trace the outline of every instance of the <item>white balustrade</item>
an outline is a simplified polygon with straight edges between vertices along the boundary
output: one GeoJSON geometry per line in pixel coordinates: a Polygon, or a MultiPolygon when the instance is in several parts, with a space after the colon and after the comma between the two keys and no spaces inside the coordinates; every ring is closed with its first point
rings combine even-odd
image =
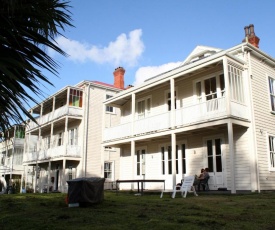
{"type": "Polygon", "coordinates": [[[153,116],[148,117],[141,119],[135,121],[134,132],[135,135],[161,130],[168,129],[170,126],[170,112],[167,112],[165,113],[153,116]]]}
{"type": "Polygon", "coordinates": [[[215,119],[219,117],[227,115],[226,114],[226,102],[225,98],[219,98],[211,100],[205,102],[193,105],[179,109],[176,112],[176,126],[180,126],[198,122],[206,120],[215,119]]]}
{"type": "MultiPolygon", "coordinates": [[[[248,119],[248,111],[247,106],[233,101],[230,102],[231,109],[230,107],[231,114],[226,110],[226,97],[221,97],[223,98],[218,98],[204,102],[189,106],[178,109],[175,112],[175,126],[182,126],[200,122],[204,121],[213,120],[224,117],[230,115],[246,119],[248,119]]],[[[170,112],[165,112],[160,114],[143,118],[135,121],[134,124],[134,135],[138,135],[151,132],[163,130],[171,127],[170,112]]],[[[131,136],[131,122],[123,124],[109,128],[104,129],[104,141],[114,140],[131,136]]]]}
{"type": "Polygon", "coordinates": [[[125,123],[120,125],[108,128],[105,128],[104,133],[104,140],[118,139],[124,137],[130,136],[131,134],[131,123],[125,123]]]}
{"type": "MultiPolygon", "coordinates": [[[[49,113],[44,115],[41,117],[36,118],[37,123],[40,125],[45,124],[55,119],[65,115],[70,115],[81,116],[83,113],[83,109],[79,107],[71,107],[63,106],[49,113]]],[[[31,129],[35,128],[38,126],[35,122],[31,121],[30,120],[28,128],[31,129]]]]}
{"type": "Polygon", "coordinates": [[[23,162],[31,162],[43,160],[47,160],[56,158],[61,157],[75,157],[80,158],[81,156],[81,147],[76,145],[69,145],[65,146],[64,145],[60,146],[56,146],[56,147],[45,150],[41,150],[37,152],[27,153],[25,153],[23,158],[23,162]]]}

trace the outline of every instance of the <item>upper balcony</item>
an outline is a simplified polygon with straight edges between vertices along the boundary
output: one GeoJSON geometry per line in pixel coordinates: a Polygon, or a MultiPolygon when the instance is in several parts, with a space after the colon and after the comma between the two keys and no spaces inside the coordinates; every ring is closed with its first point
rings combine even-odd
{"type": "Polygon", "coordinates": [[[56,146],[56,147],[45,150],[36,151],[25,153],[24,152],[23,163],[35,163],[39,161],[46,161],[53,160],[59,158],[81,158],[81,146],[77,145],[63,145],[61,146],[56,146]]]}
{"type": "Polygon", "coordinates": [[[105,102],[106,106],[116,106],[120,108],[122,116],[119,124],[107,124],[110,128],[105,128],[103,136],[103,142],[109,142],[169,130],[230,118],[248,122],[250,118],[249,109],[249,97],[244,96],[250,94],[246,82],[248,76],[244,61],[222,52],[214,55],[175,69],[149,80],[144,84],[139,87],[128,90],[105,102]]]}
{"type": "Polygon", "coordinates": [[[106,142],[110,141],[149,133],[162,131],[167,130],[173,127],[181,127],[212,121],[229,117],[234,117],[239,119],[248,120],[249,118],[248,111],[248,107],[245,105],[231,100],[227,109],[227,105],[226,98],[222,97],[193,105],[176,109],[174,115],[176,119],[172,119],[172,112],[170,111],[135,120],[132,126],[132,122],[129,122],[108,128],[105,128],[104,133],[103,141],[106,142]]]}
{"type": "Polygon", "coordinates": [[[82,117],[83,115],[82,102],[83,104],[83,89],[74,87],[66,87],[36,106],[29,111],[35,117],[37,123],[30,121],[27,127],[26,126],[27,131],[31,130],[40,126],[41,126],[65,116],[78,117],[82,117]]]}
{"type": "Polygon", "coordinates": [[[41,117],[36,118],[37,124],[35,122],[31,121],[30,120],[29,125],[27,129],[30,130],[39,126],[40,125],[46,124],[59,118],[67,115],[74,116],[82,116],[83,114],[83,109],[78,107],[71,107],[63,106],[49,113],[44,115],[41,117]]]}

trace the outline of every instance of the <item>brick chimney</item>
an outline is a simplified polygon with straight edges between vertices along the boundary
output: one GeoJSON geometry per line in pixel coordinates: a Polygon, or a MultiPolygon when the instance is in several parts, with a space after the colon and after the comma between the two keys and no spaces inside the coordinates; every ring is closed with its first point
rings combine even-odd
{"type": "Polygon", "coordinates": [[[114,77],[114,86],[121,89],[124,89],[124,75],[125,71],[123,67],[118,67],[118,69],[117,67],[113,73],[114,77]]]}
{"type": "Polygon", "coordinates": [[[260,38],[255,35],[254,26],[255,25],[251,24],[248,26],[244,27],[245,33],[245,39],[243,39],[243,42],[248,42],[254,46],[258,48],[259,48],[259,44],[260,38]]]}

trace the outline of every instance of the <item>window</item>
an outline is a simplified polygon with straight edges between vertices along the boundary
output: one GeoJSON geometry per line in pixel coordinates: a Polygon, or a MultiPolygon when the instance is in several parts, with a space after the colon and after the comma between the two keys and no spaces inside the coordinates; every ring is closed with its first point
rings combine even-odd
{"type": "Polygon", "coordinates": [[[271,106],[271,110],[275,112],[275,80],[273,78],[269,77],[269,84],[270,98],[271,106]]]}
{"type": "Polygon", "coordinates": [[[270,168],[271,170],[275,170],[275,137],[273,136],[269,136],[269,154],[270,168]]]}
{"type": "Polygon", "coordinates": [[[63,143],[62,144],[62,139],[63,133],[59,133],[57,136],[57,146],[61,146],[63,143]]]}
{"type": "Polygon", "coordinates": [[[207,140],[206,143],[208,160],[208,164],[209,172],[222,172],[222,158],[221,143],[221,139],[218,138],[216,139],[207,140]]]}
{"type": "Polygon", "coordinates": [[[224,74],[216,74],[218,75],[202,80],[201,80],[195,83],[195,90],[196,90],[195,94],[198,102],[202,102],[212,100],[218,98],[224,97],[225,95],[225,85],[224,74]]]}
{"type": "Polygon", "coordinates": [[[161,147],[161,158],[162,170],[162,174],[165,175],[165,148],[163,147],[161,147]]]}
{"type": "MultiPolygon", "coordinates": [[[[106,112],[114,113],[114,108],[110,106],[106,106],[106,112]]],[[[106,95],[106,99],[108,99],[114,96],[110,95],[106,95]]]]}
{"type": "MultiPolygon", "coordinates": [[[[171,94],[169,91],[167,94],[167,101],[168,111],[171,111],[171,94]]],[[[175,101],[174,108],[176,109],[177,108],[176,91],[174,91],[175,101]]]]}
{"type": "Polygon", "coordinates": [[[208,160],[208,164],[209,172],[213,172],[213,157],[212,144],[212,140],[207,140],[207,150],[208,160]]]}
{"type": "Polygon", "coordinates": [[[194,90],[196,91],[194,94],[198,103],[204,103],[206,107],[206,111],[209,112],[214,112],[220,109],[223,109],[224,105],[224,103],[219,103],[220,99],[224,97],[225,95],[225,85],[224,74],[216,74],[216,75],[206,78],[200,80],[196,82],[195,81],[194,90]]]}
{"type": "Polygon", "coordinates": [[[222,75],[219,75],[220,84],[221,96],[224,97],[225,95],[225,85],[224,74],[220,74],[222,75]]]}
{"type": "Polygon", "coordinates": [[[50,136],[46,136],[48,137],[45,137],[44,142],[44,147],[45,149],[49,149],[50,147],[50,143],[51,139],[50,136]]]}
{"type": "Polygon", "coordinates": [[[182,154],[182,174],[186,174],[186,149],[185,144],[182,144],[181,148],[182,154]]]}
{"type": "Polygon", "coordinates": [[[82,100],[83,92],[81,90],[71,89],[70,90],[69,101],[69,105],[71,106],[82,107],[82,100]]]}
{"type": "Polygon", "coordinates": [[[137,101],[137,118],[140,119],[144,118],[150,115],[151,109],[151,97],[147,97],[137,101]]]}
{"type": "Polygon", "coordinates": [[[211,100],[217,98],[217,90],[216,77],[212,77],[212,78],[207,79],[204,81],[205,89],[205,93],[206,101],[211,100]]]}
{"type": "MultiPolygon", "coordinates": [[[[171,175],[172,173],[172,150],[171,146],[167,146],[165,147],[161,147],[161,161],[162,173],[163,175],[167,174],[171,175]],[[165,151],[166,150],[168,151],[165,151]]],[[[179,147],[180,146],[176,145],[175,156],[175,160],[176,174],[179,174],[180,172],[180,165],[181,161],[179,151],[179,147]]],[[[184,166],[183,166],[181,167],[186,167],[184,166]]],[[[185,149],[184,150],[185,152],[185,149]]]]}
{"type": "Polygon", "coordinates": [[[172,151],[171,146],[168,146],[168,174],[172,174],[172,151]]]}
{"type": "Polygon", "coordinates": [[[112,179],[113,174],[112,170],[113,172],[112,167],[113,163],[111,162],[105,162],[104,165],[104,178],[108,179],[112,179]]]}
{"type": "Polygon", "coordinates": [[[18,138],[24,139],[25,137],[25,128],[21,126],[17,126],[19,127],[16,127],[15,137],[18,138]]]}
{"type": "Polygon", "coordinates": [[[73,178],[72,174],[73,176],[72,171],[72,166],[69,166],[69,171],[68,176],[69,178],[67,179],[72,180],[73,178]]]}
{"type": "Polygon", "coordinates": [[[178,174],[179,170],[178,169],[179,167],[178,162],[179,164],[178,157],[178,145],[176,145],[176,174],[178,174]]]}
{"type": "Polygon", "coordinates": [[[78,137],[78,129],[76,128],[72,129],[70,129],[69,132],[69,144],[72,145],[77,145],[78,137]]]}

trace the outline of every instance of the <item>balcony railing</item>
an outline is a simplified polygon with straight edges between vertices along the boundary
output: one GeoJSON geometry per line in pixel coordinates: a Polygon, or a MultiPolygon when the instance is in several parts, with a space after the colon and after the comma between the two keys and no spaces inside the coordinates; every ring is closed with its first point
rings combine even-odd
{"type": "Polygon", "coordinates": [[[37,152],[27,153],[24,154],[23,162],[33,162],[47,160],[62,157],[71,157],[80,158],[81,156],[81,147],[77,145],[68,145],[66,146],[62,145],[64,146],[59,146],[45,150],[41,150],[37,152]]]}
{"type": "MultiPolygon", "coordinates": [[[[47,114],[43,115],[43,116],[36,119],[38,124],[40,125],[45,124],[49,122],[65,115],[68,115],[81,116],[83,112],[82,108],[78,107],[71,107],[63,106],[47,114]]],[[[35,128],[38,126],[35,122],[31,121],[30,122],[28,128],[31,129],[35,128]]]]}
{"type": "MultiPolygon", "coordinates": [[[[175,126],[185,126],[198,123],[217,119],[231,115],[234,116],[245,119],[248,119],[248,113],[247,106],[242,104],[231,101],[230,104],[230,109],[231,113],[229,115],[226,106],[226,97],[211,100],[201,103],[178,109],[175,112],[175,126]]],[[[152,132],[156,132],[167,129],[171,128],[171,112],[165,112],[160,114],[137,120],[134,123],[134,129],[132,134],[132,126],[131,122],[119,125],[114,127],[104,129],[104,141],[108,141],[113,140],[124,138],[134,135],[140,135],[146,133],[152,132]]]]}

